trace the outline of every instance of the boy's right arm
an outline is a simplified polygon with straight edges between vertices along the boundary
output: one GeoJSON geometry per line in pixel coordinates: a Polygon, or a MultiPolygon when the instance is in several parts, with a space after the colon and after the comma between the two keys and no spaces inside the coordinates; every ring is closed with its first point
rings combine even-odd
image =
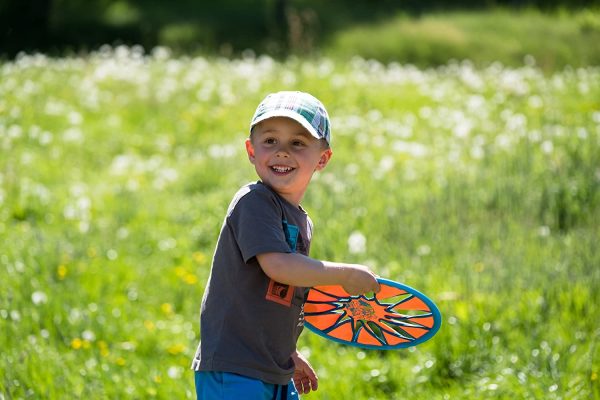
{"type": "Polygon", "coordinates": [[[380,290],[375,274],[365,265],[330,262],[317,260],[297,253],[263,253],[256,256],[258,261],[266,275],[278,282],[294,286],[309,287],[324,285],[340,285],[351,295],[357,295],[372,291],[376,292],[380,290]]]}

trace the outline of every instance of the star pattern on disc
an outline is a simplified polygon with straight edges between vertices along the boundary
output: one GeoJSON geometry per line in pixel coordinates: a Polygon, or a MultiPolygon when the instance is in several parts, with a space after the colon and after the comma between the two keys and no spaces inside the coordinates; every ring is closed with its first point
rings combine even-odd
{"type": "Polygon", "coordinates": [[[378,294],[351,296],[339,286],[325,286],[312,288],[305,304],[305,319],[311,329],[320,331],[322,335],[328,336],[338,341],[375,348],[409,347],[421,338],[430,333],[435,324],[433,312],[427,304],[412,293],[396,287],[382,285],[382,289],[378,294]]]}

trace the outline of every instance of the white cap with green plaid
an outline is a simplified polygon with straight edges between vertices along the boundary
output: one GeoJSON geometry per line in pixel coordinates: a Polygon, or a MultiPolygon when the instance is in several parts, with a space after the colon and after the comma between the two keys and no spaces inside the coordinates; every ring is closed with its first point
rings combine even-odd
{"type": "Polygon", "coordinates": [[[308,93],[297,91],[283,91],[270,94],[258,105],[250,126],[250,131],[258,123],[269,118],[278,117],[287,117],[293,119],[299,123],[310,132],[311,135],[318,139],[324,139],[331,145],[331,133],[329,117],[325,108],[321,102],[316,98],[308,93]]]}

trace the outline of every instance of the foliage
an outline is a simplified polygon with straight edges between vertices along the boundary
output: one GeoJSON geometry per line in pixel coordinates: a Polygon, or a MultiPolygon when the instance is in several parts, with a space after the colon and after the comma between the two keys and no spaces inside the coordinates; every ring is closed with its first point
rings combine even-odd
{"type": "Polygon", "coordinates": [[[600,13],[589,11],[570,13],[544,14],[534,10],[518,11],[497,10],[482,12],[431,13],[416,19],[407,15],[398,15],[383,22],[355,26],[337,33],[323,46],[323,53],[332,56],[350,57],[355,54],[385,62],[397,61],[413,63],[423,67],[445,64],[448,60],[461,60],[468,59],[479,65],[488,65],[492,62],[498,61],[511,66],[519,66],[528,55],[533,56],[540,67],[547,71],[559,70],[568,65],[575,67],[600,64],[600,53],[595,45],[600,39],[600,13]]]}
{"type": "Polygon", "coordinates": [[[442,65],[453,59],[466,59],[485,64],[498,61],[511,66],[520,66],[525,55],[533,55],[544,70],[555,71],[570,65],[575,67],[600,64],[600,50],[596,44],[600,38],[600,0],[556,1],[515,1],[499,0],[448,2],[436,1],[356,0],[351,3],[340,0],[319,1],[313,0],[224,0],[219,2],[136,0],[30,0],[26,2],[15,0],[0,0],[0,57],[11,59],[21,51],[60,55],[88,52],[104,44],[119,45],[140,45],[147,49],[165,45],[180,54],[238,57],[248,50],[282,59],[292,54],[302,56],[353,57],[371,58],[384,62],[394,61],[428,67],[442,65]]]}
{"type": "Polygon", "coordinates": [[[322,399],[480,398],[575,399],[600,398],[598,352],[600,305],[600,193],[600,70],[596,68],[566,69],[546,75],[532,63],[515,68],[494,64],[481,69],[465,61],[425,70],[406,65],[382,63],[356,58],[346,64],[325,58],[279,62],[268,57],[231,59],[173,57],[161,47],[146,55],[139,47],[104,47],[86,57],[49,58],[42,55],[23,56],[0,65],[0,365],[0,398],[193,398],[193,379],[189,366],[198,338],[198,311],[218,231],[230,197],[241,184],[256,178],[242,146],[253,110],[267,92],[287,88],[310,91],[326,104],[333,118],[333,161],[316,177],[303,203],[316,223],[312,255],[319,258],[370,263],[381,276],[399,280],[433,297],[445,318],[440,332],[431,340],[410,350],[381,353],[340,346],[305,331],[299,344],[320,374],[320,390],[305,398],[322,399]],[[353,248],[348,238],[364,237],[367,247],[353,248]]]}

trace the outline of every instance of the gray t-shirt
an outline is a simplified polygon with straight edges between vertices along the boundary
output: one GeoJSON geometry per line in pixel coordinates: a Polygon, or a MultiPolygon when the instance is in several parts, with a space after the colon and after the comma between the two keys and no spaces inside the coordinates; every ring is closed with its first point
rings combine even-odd
{"type": "Polygon", "coordinates": [[[201,340],[192,365],[193,370],[232,372],[275,384],[287,384],[293,375],[294,365],[291,357],[304,324],[303,306],[308,288],[289,286],[273,281],[264,273],[257,260],[256,255],[269,252],[297,253],[308,255],[312,231],[312,222],[304,210],[289,203],[261,182],[243,186],[233,198],[222,226],[213,260],[210,277],[204,293],[201,310],[201,340]]]}

